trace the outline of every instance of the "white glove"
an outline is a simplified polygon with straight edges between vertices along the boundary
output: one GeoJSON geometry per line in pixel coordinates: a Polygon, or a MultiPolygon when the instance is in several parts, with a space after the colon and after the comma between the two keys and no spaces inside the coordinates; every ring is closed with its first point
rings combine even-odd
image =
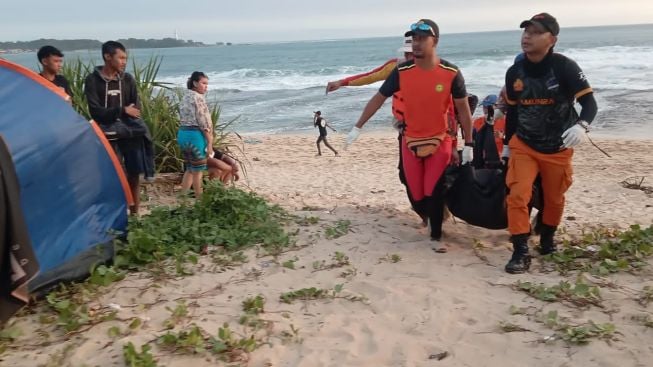
{"type": "Polygon", "coordinates": [[[355,126],[354,126],[347,136],[345,146],[345,150],[350,145],[356,141],[360,135],[361,129],[355,126]]]}
{"type": "Polygon", "coordinates": [[[502,159],[509,158],[510,158],[510,149],[508,145],[506,144],[505,144],[502,151],[501,156],[502,159]]]}
{"type": "Polygon", "coordinates": [[[562,148],[572,148],[586,141],[587,139],[587,132],[585,128],[579,124],[575,124],[575,125],[565,131],[562,135],[563,143],[562,148]]]}
{"type": "Polygon", "coordinates": [[[462,157],[461,164],[463,165],[469,163],[471,163],[473,160],[473,148],[469,146],[464,146],[463,150],[462,151],[462,157]]]}

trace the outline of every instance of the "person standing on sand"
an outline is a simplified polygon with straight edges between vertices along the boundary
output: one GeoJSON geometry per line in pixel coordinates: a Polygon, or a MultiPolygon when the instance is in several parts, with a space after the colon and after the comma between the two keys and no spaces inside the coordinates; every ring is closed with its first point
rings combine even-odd
{"type": "Polygon", "coordinates": [[[325,146],[334,152],[335,156],[339,155],[337,151],[330,145],[326,139],[327,135],[327,127],[333,131],[337,132],[334,128],[329,125],[326,119],[321,116],[321,111],[315,111],[314,114],[314,127],[317,127],[319,131],[319,136],[316,142],[318,152],[317,156],[321,156],[321,150],[320,143],[324,142],[325,146]]]}
{"type": "MultiPolygon", "coordinates": [[[[431,239],[437,242],[441,241],[444,206],[444,172],[447,166],[452,163],[452,137],[448,134],[449,122],[447,115],[452,97],[458,111],[465,138],[465,146],[463,150],[462,163],[471,162],[473,158],[472,121],[464,79],[459,69],[454,65],[438,57],[436,50],[439,39],[439,28],[431,19],[422,19],[411,25],[409,34],[412,38],[414,60],[403,62],[396,68],[365,107],[358,121],[347,137],[347,145],[351,144],[358,138],[361,129],[383,104],[385,100],[400,90],[404,100],[405,127],[402,134],[401,150],[402,164],[405,173],[408,191],[414,202],[416,211],[424,218],[428,218],[431,239]]],[[[434,244],[434,250],[441,251],[438,244],[434,244]]]]}
{"type": "Polygon", "coordinates": [[[58,87],[65,91],[68,96],[72,98],[72,93],[68,82],[65,77],[59,74],[63,66],[64,54],[58,49],[52,46],[47,45],[40,48],[37,53],[37,57],[42,69],[40,75],[58,87]]]}
{"type": "Polygon", "coordinates": [[[140,103],[135,78],[125,71],[128,56],[125,48],[121,43],[114,41],[107,41],[102,46],[101,51],[104,65],[96,67],[92,73],[85,79],[84,93],[88,103],[90,115],[103,129],[109,129],[104,132],[117,155],[123,164],[133,199],[135,204],[129,208],[132,215],[137,215],[139,210],[140,196],[140,175],[144,174],[146,181],[152,180],[154,176],[154,151],[149,131],[141,117],[140,103]],[[117,130],[111,130],[121,123],[125,126],[129,126],[142,132],[139,136],[117,138],[107,133],[117,134],[117,130]]]}
{"type": "Polygon", "coordinates": [[[509,159],[506,183],[510,191],[507,198],[509,230],[514,253],[505,268],[506,272],[513,274],[526,272],[530,265],[528,239],[531,232],[528,205],[531,199],[532,188],[537,175],[541,175],[544,204],[540,237],[540,254],[549,254],[556,251],[554,235],[563,215],[565,200],[565,193],[572,184],[572,162],[573,148],[585,141],[590,124],[596,116],[597,106],[592,89],[580,67],[572,60],[553,51],[560,29],[556,18],[547,13],[540,13],[519,24],[524,29],[520,42],[525,56],[507,70],[505,81],[507,110],[506,121],[506,135],[502,156],[509,159]],[[583,107],[579,116],[574,107],[575,100],[583,107]]]}
{"type": "Polygon", "coordinates": [[[207,170],[207,157],[213,157],[213,125],[210,112],[204,97],[208,89],[208,77],[202,72],[194,71],[187,81],[187,88],[179,105],[180,126],[177,135],[177,141],[183,157],[185,170],[182,180],[182,190],[187,191],[192,187],[196,198],[200,198],[203,191],[202,184],[203,171],[207,170]]]}

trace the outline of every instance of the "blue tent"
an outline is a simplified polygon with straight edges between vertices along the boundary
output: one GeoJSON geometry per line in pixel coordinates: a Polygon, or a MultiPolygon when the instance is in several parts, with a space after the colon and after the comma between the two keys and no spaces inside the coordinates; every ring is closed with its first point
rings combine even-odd
{"type": "Polygon", "coordinates": [[[29,285],[30,291],[46,288],[62,280],[76,279],[87,275],[92,264],[110,259],[113,254],[112,242],[116,232],[125,232],[127,224],[127,202],[131,199],[126,189],[126,180],[116,157],[95,123],[91,123],[75,112],[68,102],[64,93],[34,72],[0,58],[0,134],[8,145],[20,186],[20,202],[34,250],[40,266],[40,274],[29,285]]]}

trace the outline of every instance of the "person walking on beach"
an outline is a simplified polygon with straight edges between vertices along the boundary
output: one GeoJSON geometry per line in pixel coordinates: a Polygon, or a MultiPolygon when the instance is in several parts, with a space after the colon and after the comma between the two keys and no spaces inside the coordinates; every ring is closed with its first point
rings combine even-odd
{"type": "Polygon", "coordinates": [[[154,178],[154,151],[149,131],[141,117],[140,103],[135,78],[125,71],[127,60],[127,53],[125,48],[121,43],[114,41],[107,41],[102,46],[101,54],[105,65],[96,67],[92,73],[85,79],[84,93],[87,100],[91,117],[100,125],[124,167],[134,203],[130,208],[130,213],[134,215],[138,214],[140,199],[140,175],[144,174],[146,181],[154,178]]]}
{"type": "MultiPolygon", "coordinates": [[[[431,240],[440,241],[442,234],[442,225],[444,206],[444,171],[452,160],[452,137],[448,134],[449,122],[447,115],[451,97],[458,111],[466,142],[463,152],[462,163],[471,162],[473,158],[471,129],[472,123],[464,79],[459,69],[454,65],[440,58],[437,54],[436,49],[439,39],[439,28],[431,19],[422,19],[410,26],[409,34],[412,38],[414,60],[400,63],[365,107],[358,121],[347,136],[347,145],[351,144],[358,138],[361,129],[383,104],[385,100],[400,90],[404,100],[405,127],[402,134],[401,149],[402,165],[406,178],[408,192],[414,201],[417,212],[424,218],[428,218],[431,240]]],[[[441,250],[435,243],[434,249],[441,250]]]]}
{"type": "Polygon", "coordinates": [[[180,125],[177,136],[177,141],[183,156],[185,170],[182,180],[182,190],[186,191],[193,187],[196,199],[200,197],[203,192],[202,183],[203,172],[207,170],[207,157],[213,157],[213,125],[210,111],[204,97],[208,89],[208,77],[202,72],[194,71],[188,79],[187,84],[187,89],[179,105],[180,125]]]}
{"type": "Polygon", "coordinates": [[[333,131],[337,132],[333,127],[329,125],[326,119],[321,116],[321,111],[315,111],[314,114],[314,127],[317,127],[319,131],[319,136],[316,142],[318,152],[317,156],[321,156],[321,150],[320,143],[324,142],[325,146],[328,148],[337,156],[339,155],[337,151],[330,145],[326,139],[327,135],[327,127],[333,131]]]}
{"type": "Polygon", "coordinates": [[[520,27],[524,29],[521,39],[521,46],[526,56],[508,69],[505,78],[507,111],[506,122],[506,135],[502,157],[509,158],[506,183],[510,191],[507,198],[509,230],[514,253],[505,268],[506,272],[514,274],[526,272],[530,265],[528,241],[531,230],[530,226],[528,205],[530,201],[533,184],[537,176],[541,176],[544,203],[540,239],[540,254],[549,254],[556,251],[554,235],[561,221],[565,202],[565,193],[572,183],[572,162],[573,148],[585,141],[590,124],[596,116],[597,106],[592,89],[584,73],[574,61],[553,51],[560,29],[556,18],[547,13],[540,13],[521,23],[520,27]],[[574,100],[582,106],[580,117],[574,107],[574,100]]]}
{"type": "Polygon", "coordinates": [[[37,57],[42,69],[40,73],[41,76],[61,89],[70,97],[72,97],[72,93],[68,81],[64,76],[59,74],[61,71],[63,66],[64,54],[58,49],[52,46],[47,45],[40,48],[37,53],[37,57]]]}

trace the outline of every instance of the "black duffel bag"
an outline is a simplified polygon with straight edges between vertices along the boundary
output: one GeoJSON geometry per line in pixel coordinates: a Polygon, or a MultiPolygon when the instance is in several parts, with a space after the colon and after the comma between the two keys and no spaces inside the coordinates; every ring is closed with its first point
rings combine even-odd
{"type": "MultiPolygon", "coordinates": [[[[472,225],[490,229],[504,229],[508,226],[506,199],[508,192],[505,182],[506,166],[501,163],[494,138],[494,130],[492,124],[485,124],[476,136],[476,144],[473,163],[457,167],[450,167],[446,173],[446,203],[452,215],[459,218],[472,225]]],[[[541,212],[543,205],[543,197],[539,175],[534,182],[532,196],[528,209],[536,208],[541,212]]]]}
{"type": "Polygon", "coordinates": [[[129,118],[125,119],[120,118],[109,124],[99,124],[99,125],[105,136],[110,141],[134,138],[144,136],[149,132],[146,123],[141,119],[133,119],[129,118]]]}
{"type": "Polygon", "coordinates": [[[505,176],[502,168],[489,168],[477,169],[470,165],[450,168],[448,174],[456,177],[446,193],[446,203],[449,210],[455,217],[459,218],[472,225],[490,229],[503,229],[507,227],[506,193],[505,176]]]}
{"type": "Polygon", "coordinates": [[[485,124],[481,130],[476,134],[476,148],[474,152],[475,158],[473,163],[451,168],[447,171],[449,186],[446,195],[446,204],[453,215],[472,225],[490,229],[503,229],[507,227],[507,216],[506,201],[507,189],[505,183],[505,167],[501,164],[494,138],[493,124],[485,124]]]}

